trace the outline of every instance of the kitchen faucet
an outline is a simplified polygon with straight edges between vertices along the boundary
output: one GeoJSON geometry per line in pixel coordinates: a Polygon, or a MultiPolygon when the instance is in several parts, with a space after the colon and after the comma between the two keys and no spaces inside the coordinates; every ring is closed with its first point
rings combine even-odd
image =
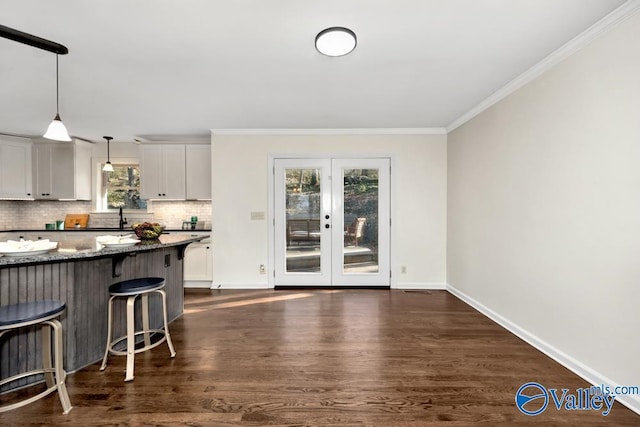
{"type": "Polygon", "coordinates": [[[119,209],[119,228],[120,230],[124,230],[124,225],[127,224],[126,218],[123,218],[123,211],[121,206],[119,209]]]}

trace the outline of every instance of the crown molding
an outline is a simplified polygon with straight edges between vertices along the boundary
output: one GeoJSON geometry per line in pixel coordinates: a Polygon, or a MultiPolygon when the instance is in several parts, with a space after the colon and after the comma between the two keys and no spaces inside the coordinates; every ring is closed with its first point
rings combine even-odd
{"type": "Polygon", "coordinates": [[[211,129],[212,136],[219,135],[446,135],[447,132],[445,128],[352,128],[346,129],[211,129]]]}
{"type": "Polygon", "coordinates": [[[590,27],[550,54],[539,62],[495,92],[451,123],[446,128],[446,132],[449,133],[524,86],[584,47],[640,10],[640,0],[629,0],[590,27]]]}

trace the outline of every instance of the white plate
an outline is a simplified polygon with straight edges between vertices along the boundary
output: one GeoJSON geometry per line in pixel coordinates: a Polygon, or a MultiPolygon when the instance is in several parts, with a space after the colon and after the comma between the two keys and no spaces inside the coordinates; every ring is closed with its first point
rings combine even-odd
{"type": "Polygon", "coordinates": [[[32,256],[41,255],[49,252],[53,249],[45,249],[41,250],[25,251],[5,252],[2,252],[2,256],[3,255],[7,257],[19,257],[32,256]]]}
{"type": "Polygon", "coordinates": [[[26,241],[22,240],[18,241],[9,240],[6,242],[0,242],[0,254],[9,257],[21,257],[41,255],[55,249],[59,243],[55,242],[52,242],[47,239],[35,241],[26,241]]]}
{"type": "Polygon", "coordinates": [[[137,240],[133,241],[129,241],[117,243],[99,243],[102,245],[108,248],[123,248],[130,247],[135,245],[140,242],[137,240]]]}

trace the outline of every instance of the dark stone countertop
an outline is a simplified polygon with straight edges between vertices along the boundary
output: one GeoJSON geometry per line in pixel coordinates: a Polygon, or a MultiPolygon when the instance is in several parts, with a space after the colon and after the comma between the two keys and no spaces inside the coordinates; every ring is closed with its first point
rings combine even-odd
{"type": "MultiPolygon", "coordinates": [[[[44,233],[69,232],[73,233],[92,232],[108,232],[112,234],[123,234],[134,233],[130,228],[124,228],[122,231],[118,228],[77,228],[79,229],[69,228],[61,230],[55,229],[50,230],[46,229],[23,229],[17,228],[13,229],[0,230],[0,233],[44,233]]],[[[205,232],[211,232],[211,229],[190,229],[186,230],[177,228],[175,229],[165,229],[164,233],[172,233],[205,232]]]]}
{"type": "Polygon", "coordinates": [[[122,248],[108,248],[101,245],[97,242],[96,237],[68,237],[58,243],[58,248],[45,254],[33,256],[10,257],[6,256],[0,256],[0,268],[5,267],[33,264],[42,264],[56,262],[64,262],[77,259],[108,257],[120,254],[142,251],[147,251],[172,246],[179,246],[202,240],[208,237],[207,235],[189,235],[177,234],[162,234],[159,239],[153,240],[142,240],[133,246],[122,248]]]}

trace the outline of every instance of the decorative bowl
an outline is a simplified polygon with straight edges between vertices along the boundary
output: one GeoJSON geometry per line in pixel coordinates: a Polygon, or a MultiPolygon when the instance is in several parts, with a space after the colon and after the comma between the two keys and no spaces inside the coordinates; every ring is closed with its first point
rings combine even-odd
{"type": "Polygon", "coordinates": [[[158,239],[166,227],[158,223],[153,223],[145,222],[143,223],[137,223],[132,225],[132,228],[138,238],[144,240],[151,240],[158,239]]]}

